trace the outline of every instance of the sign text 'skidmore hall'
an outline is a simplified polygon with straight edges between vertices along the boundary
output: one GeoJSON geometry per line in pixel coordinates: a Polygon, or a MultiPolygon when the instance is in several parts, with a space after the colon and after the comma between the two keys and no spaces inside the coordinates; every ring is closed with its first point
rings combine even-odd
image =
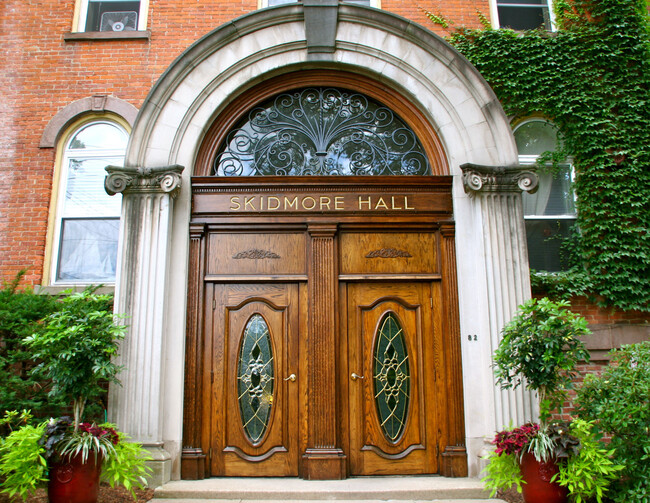
{"type": "Polygon", "coordinates": [[[292,212],[315,211],[319,212],[340,211],[407,211],[416,209],[411,196],[407,195],[349,195],[235,195],[230,197],[229,212],[292,212]]]}

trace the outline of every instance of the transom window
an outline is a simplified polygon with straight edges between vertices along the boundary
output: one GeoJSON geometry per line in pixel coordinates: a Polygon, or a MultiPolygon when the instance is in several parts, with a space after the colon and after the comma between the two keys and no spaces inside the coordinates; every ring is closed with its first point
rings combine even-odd
{"type": "Polygon", "coordinates": [[[322,87],[299,89],[281,94],[255,107],[227,135],[214,162],[213,173],[218,176],[290,175],[295,176],[318,175],[429,175],[431,171],[425,151],[414,132],[389,108],[363,94],[343,89],[322,87]]]}
{"type": "Polygon", "coordinates": [[[541,27],[547,30],[552,30],[552,15],[551,0],[496,0],[497,13],[498,19],[497,23],[500,28],[510,28],[516,30],[523,30],[536,29],[541,27]]]}
{"type": "MultiPolygon", "coordinates": [[[[567,268],[560,253],[560,248],[563,240],[568,237],[576,219],[575,199],[572,189],[572,167],[567,162],[552,173],[539,172],[539,185],[536,194],[523,193],[523,201],[528,247],[529,261],[531,269],[547,271],[559,271],[567,268]]],[[[514,133],[519,153],[520,164],[534,164],[541,153],[557,150],[558,140],[557,129],[547,121],[535,119],[524,122],[515,129],[514,133]]]]}
{"type": "Polygon", "coordinates": [[[71,135],[64,148],[55,228],[53,262],[53,283],[88,283],[113,282],[115,278],[121,197],[111,197],[104,191],[105,166],[110,165],[123,165],[128,133],[116,123],[105,121],[97,121],[83,125],[71,135]]]}
{"type": "Polygon", "coordinates": [[[118,32],[141,31],[146,29],[146,10],[148,6],[148,0],[78,0],[79,11],[79,15],[76,32],[118,32]]]}

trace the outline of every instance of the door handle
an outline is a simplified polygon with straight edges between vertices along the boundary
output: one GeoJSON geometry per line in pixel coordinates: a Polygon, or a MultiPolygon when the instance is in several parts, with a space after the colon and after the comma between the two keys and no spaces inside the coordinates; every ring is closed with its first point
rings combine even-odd
{"type": "Polygon", "coordinates": [[[286,381],[290,381],[295,382],[296,380],[296,375],[292,373],[292,374],[282,380],[286,381]]]}
{"type": "Polygon", "coordinates": [[[352,380],[363,379],[365,378],[365,376],[361,376],[353,372],[351,375],[351,378],[352,380]]]}

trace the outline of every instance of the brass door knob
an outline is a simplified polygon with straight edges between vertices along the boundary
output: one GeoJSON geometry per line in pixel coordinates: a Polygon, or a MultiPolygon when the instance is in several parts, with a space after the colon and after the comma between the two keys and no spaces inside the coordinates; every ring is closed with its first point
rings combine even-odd
{"type": "Polygon", "coordinates": [[[290,381],[295,382],[296,380],[296,375],[292,373],[292,374],[285,378],[284,377],[284,381],[290,381]]]}
{"type": "Polygon", "coordinates": [[[351,375],[351,378],[352,380],[363,379],[365,378],[365,376],[361,376],[353,372],[351,375]]]}

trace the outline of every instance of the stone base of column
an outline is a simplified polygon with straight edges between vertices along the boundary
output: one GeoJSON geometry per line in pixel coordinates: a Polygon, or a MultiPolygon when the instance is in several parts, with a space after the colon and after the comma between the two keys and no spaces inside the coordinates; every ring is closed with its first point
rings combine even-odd
{"type": "Polygon", "coordinates": [[[146,465],[152,470],[147,477],[147,486],[155,488],[163,485],[171,480],[172,463],[171,456],[161,445],[146,445],[142,445],[148,452],[152,459],[146,461],[146,465]]]}
{"type": "Polygon", "coordinates": [[[346,457],[342,450],[334,448],[328,449],[317,449],[307,449],[303,455],[302,478],[309,480],[339,480],[347,478],[346,457]]]}

